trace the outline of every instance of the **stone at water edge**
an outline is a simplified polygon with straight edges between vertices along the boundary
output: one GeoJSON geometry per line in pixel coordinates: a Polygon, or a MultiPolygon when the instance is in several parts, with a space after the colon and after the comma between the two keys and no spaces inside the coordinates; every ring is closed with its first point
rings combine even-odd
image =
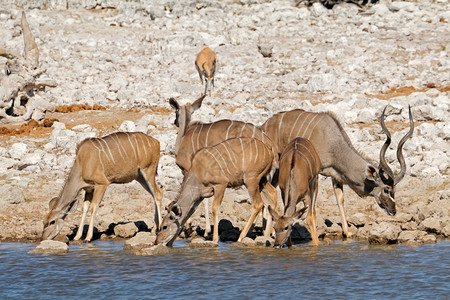
{"type": "Polygon", "coordinates": [[[187,244],[188,247],[193,248],[217,248],[219,244],[212,241],[208,241],[201,238],[194,238],[191,242],[187,244]]]}
{"type": "Polygon", "coordinates": [[[143,256],[153,256],[158,255],[163,256],[161,255],[166,255],[169,253],[169,249],[166,246],[162,245],[155,245],[157,246],[152,246],[147,248],[139,249],[141,250],[134,251],[134,255],[143,256]]]}
{"type": "Polygon", "coordinates": [[[57,241],[49,240],[44,240],[34,249],[28,252],[28,253],[33,254],[64,254],[69,252],[69,246],[65,243],[57,241]]]}
{"type": "Polygon", "coordinates": [[[138,232],[134,237],[124,242],[124,250],[139,250],[141,249],[150,247],[154,245],[156,238],[156,237],[153,233],[149,232],[138,232]]]}

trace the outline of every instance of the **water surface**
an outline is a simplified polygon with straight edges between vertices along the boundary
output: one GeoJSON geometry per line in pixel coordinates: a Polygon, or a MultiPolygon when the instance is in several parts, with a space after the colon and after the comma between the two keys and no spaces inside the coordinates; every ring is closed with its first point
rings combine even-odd
{"type": "Polygon", "coordinates": [[[450,292],[450,241],[413,248],[397,245],[370,247],[357,242],[345,243],[339,242],[333,245],[322,245],[315,249],[309,244],[301,244],[289,249],[260,248],[256,249],[240,248],[221,243],[219,249],[187,249],[184,242],[176,242],[174,247],[167,256],[134,256],[130,251],[124,251],[122,242],[96,241],[91,244],[71,245],[69,254],[46,256],[26,253],[38,245],[30,243],[0,243],[0,299],[165,299],[179,297],[185,299],[206,299],[291,298],[364,299],[422,299],[430,297],[434,299],[448,299],[450,292]]]}

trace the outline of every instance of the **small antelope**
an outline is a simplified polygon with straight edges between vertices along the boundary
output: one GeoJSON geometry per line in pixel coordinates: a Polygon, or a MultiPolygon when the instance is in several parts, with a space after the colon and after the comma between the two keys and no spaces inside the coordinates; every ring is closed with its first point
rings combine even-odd
{"type": "Polygon", "coordinates": [[[205,82],[205,86],[203,95],[206,95],[206,92],[209,91],[209,96],[211,96],[211,82],[214,88],[214,77],[216,68],[217,58],[216,53],[210,49],[211,48],[206,47],[198,53],[195,62],[195,66],[199,74],[200,79],[201,83],[205,82]]]}
{"type": "MultiPolygon", "coordinates": [[[[214,145],[231,138],[244,137],[249,137],[258,139],[268,146],[272,151],[277,162],[278,155],[273,143],[260,129],[252,124],[239,121],[226,120],[222,120],[210,123],[191,122],[192,114],[201,107],[205,94],[190,105],[182,105],[172,98],[169,101],[170,105],[174,108],[176,116],[174,123],[179,129],[175,145],[176,164],[180,167],[184,175],[191,167],[191,163],[194,156],[199,150],[205,147],[214,145]]],[[[206,224],[205,237],[209,234],[211,230],[209,218],[208,205],[208,201],[206,198],[204,202],[206,224]]],[[[271,220],[269,217],[269,224],[265,227],[271,228],[271,220]]],[[[271,233],[265,232],[266,236],[271,233]]]]}
{"type": "Polygon", "coordinates": [[[320,159],[312,144],[308,140],[301,138],[296,138],[288,144],[281,154],[279,174],[279,184],[283,198],[284,208],[284,215],[280,217],[276,211],[269,206],[269,212],[275,220],[274,226],[276,235],[274,247],[279,247],[285,244],[290,245],[290,235],[292,226],[295,218],[299,218],[308,206],[307,222],[313,242],[314,246],[317,246],[319,242],[316,227],[316,212],[315,207],[318,188],[318,176],[320,169],[320,159]],[[302,209],[296,211],[296,206],[299,201],[303,201],[305,205],[302,209]]]}
{"type": "Polygon", "coordinates": [[[276,145],[278,150],[282,149],[296,137],[302,137],[307,139],[312,143],[320,158],[321,164],[321,170],[320,174],[331,177],[336,199],[341,213],[343,232],[345,236],[350,237],[344,206],[343,184],[347,184],[360,196],[370,196],[374,197],[379,206],[389,215],[395,215],[396,211],[394,196],[395,187],[404,177],[406,170],[406,166],[402,151],[403,145],[413,133],[414,125],[410,107],[409,114],[410,130],[400,141],[397,148],[397,156],[401,169],[396,177],[385,161],[385,152],[391,141],[390,134],[384,123],[384,109],[380,119],[381,127],[388,137],[380,152],[380,163],[377,169],[373,162],[356,151],[342,126],[334,115],[330,113],[316,113],[308,112],[299,109],[278,113],[270,118],[260,127],[276,145]]]}
{"type": "Polygon", "coordinates": [[[161,227],[156,239],[156,244],[171,245],[187,220],[193,213],[203,199],[214,195],[213,208],[214,227],[213,236],[213,241],[218,243],[218,216],[217,212],[222,202],[226,187],[246,186],[253,203],[253,209],[250,218],[239,236],[239,243],[246,236],[257,215],[264,206],[260,192],[263,188],[271,191],[270,197],[271,201],[276,200],[276,189],[268,182],[275,167],[272,150],[259,140],[243,137],[230,139],[213,146],[203,148],[196,153],[192,161],[192,167],[185,176],[177,199],[168,206],[168,213],[163,219],[161,227]]]}
{"type": "Polygon", "coordinates": [[[100,138],[86,139],[78,145],[75,161],[68,178],[59,197],[52,199],[49,204],[50,210],[44,220],[43,240],[52,239],[61,231],[66,215],[75,211],[78,203],[77,196],[81,189],[85,190],[85,199],[83,205],[83,212],[80,224],[74,240],[79,240],[82,236],[85,218],[90,204],[91,216],[86,241],[92,240],[95,215],[98,206],[108,186],[112,183],[128,183],[134,180],[138,181],[151,195],[155,202],[155,227],[159,228],[161,217],[160,208],[162,200],[162,192],[155,181],[155,177],[160,156],[160,145],[157,140],[143,133],[127,133],[119,132],[100,138]]]}

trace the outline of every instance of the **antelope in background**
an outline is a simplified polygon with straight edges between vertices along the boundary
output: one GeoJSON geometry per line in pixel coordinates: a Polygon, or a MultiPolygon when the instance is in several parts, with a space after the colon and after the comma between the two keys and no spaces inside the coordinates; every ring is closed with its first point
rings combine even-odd
{"type": "Polygon", "coordinates": [[[93,234],[94,221],[97,208],[108,186],[112,183],[128,183],[134,180],[138,181],[151,195],[155,202],[155,228],[159,228],[161,217],[160,208],[162,200],[162,192],[155,181],[155,177],[160,156],[160,146],[159,141],[145,134],[139,132],[133,133],[118,132],[101,138],[86,139],[78,145],[75,161],[68,178],[59,197],[52,199],[49,204],[50,210],[44,220],[43,240],[52,239],[59,233],[63,226],[64,220],[67,214],[75,211],[78,203],[77,195],[81,189],[85,189],[85,199],[83,205],[83,212],[80,224],[74,240],[79,240],[82,236],[85,218],[90,205],[91,215],[86,241],[91,241],[93,234]]]}
{"type": "Polygon", "coordinates": [[[316,211],[315,207],[318,190],[318,175],[320,171],[320,159],[311,142],[306,139],[300,138],[296,138],[289,143],[283,151],[280,158],[279,179],[279,183],[284,205],[284,213],[281,217],[272,207],[269,207],[269,212],[275,220],[274,226],[276,235],[274,247],[282,247],[284,244],[291,245],[290,237],[293,223],[301,216],[308,207],[307,222],[313,242],[314,246],[318,246],[319,242],[316,227],[316,211]],[[296,212],[296,206],[299,201],[304,201],[304,207],[296,212]]]}
{"type": "Polygon", "coordinates": [[[209,91],[209,96],[211,96],[211,82],[214,88],[214,77],[216,68],[217,58],[216,53],[210,49],[211,48],[206,47],[199,52],[196,58],[195,62],[195,66],[199,74],[200,80],[202,84],[205,83],[204,93],[201,94],[206,96],[206,92],[209,91]]]}
{"type": "Polygon", "coordinates": [[[213,241],[217,243],[219,238],[218,233],[218,216],[217,211],[221,204],[226,187],[246,186],[253,203],[252,213],[241,233],[237,242],[241,242],[252,225],[257,215],[264,206],[260,191],[268,186],[270,191],[275,191],[270,196],[271,202],[276,201],[276,190],[270,184],[270,176],[276,167],[273,152],[261,140],[244,137],[230,139],[213,146],[203,148],[196,153],[192,161],[192,166],[184,178],[179,195],[167,208],[168,212],[162,221],[161,228],[157,235],[156,244],[171,245],[187,220],[192,215],[199,204],[203,199],[214,195],[213,208],[214,227],[213,236],[213,241]]]}
{"type": "MultiPolygon", "coordinates": [[[[205,94],[190,105],[182,105],[172,98],[168,101],[174,109],[176,115],[174,123],[179,129],[175,145],[176,164],[180,167],[185,177],[191,167],[191,163],[194,156],[199,150],[205,147],[214,145],[231,138],[244,137],[249,137],[258,139],[269,147],[273,153],[277,163],[277,152],[271,140],[266,136],[262,130],[252,124],[239,121],[226,120],[222,120],[210,123],[191,122],[192,115],[196,110],[200,108],[205,97],[205,94]]],[[[205,237],[211,232],[209,217],[208,198],[204,202],[206,224],[205,237]]],[[[266,228],[272,229],[270,217],[266,228]]],[[[267,237],[270,233],[266,231],[265,233],[267,237]]],[[[268,191],[269,194],[274,191],[268,191]]]]}
{"type": "Polygon", "coordinates": [[[400,141],[397,148],[397,156],[401,169],[396,177],[385,161],[385,152],[391,141],[390,133],[384,123],[385,108],[380,119],[381,126],[387,138],[380,152],[380,163],[377,170],[374,163],[356,151],[342,126],[332,113],[313,113],[298,109],[290,111],[277,113],[264,123],[260,127],[276,145],[278,149],[283,149],[294,137],[302,137],[310,140],[319,155],[321,163],[321,175],[332,177],[332,182],[335,195],[342,219],[343,232],[345,236],[350,237],[344,206],[343,184],[347,184],[360,196],[370,196],[374,197],[379,206],[389,215],[395,215],[396,211],[394,194],[396,185],[403,179],[406,171],[406,165],[402,152],[402,148],[407,139],[413,134],[414,126],[410,107],[409,109],[410,130],[400,141]]]}

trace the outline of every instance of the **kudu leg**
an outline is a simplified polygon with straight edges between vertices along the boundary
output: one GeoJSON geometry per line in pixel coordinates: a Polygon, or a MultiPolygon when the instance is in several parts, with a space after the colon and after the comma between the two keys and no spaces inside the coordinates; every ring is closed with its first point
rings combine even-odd
{"type": "Polygon", "coordinates": [[[219,220],[218,215],[218,211],[222,202],[225,190],[226,190],[226,186],[216,186],[214,189],[214,199],[212,207],[213,220],[214,224],[213,233],[213,242],[218,243],[219,240],[218,227],[219,220]]]}
{"type": "Polygon", "coordinates": [[[314,216],[314,199],[310,194],[306,194],[305,197],[305,204],[309,206],[308,214],[307,215],[306,219],[309,229],[310,233],[313,243],[314,246],[318,246],[319,242],[317,234],[315,221],[314,216]]]}
{"type": "Polygon", "coordinates": [[[265,207],[263,211],[263,219],[266,219],[265,225],[263,229],[264,229],[264,236],[266,237],[270,237],[273,230],[273,222],[271,216],[268,212],[267,208],[269,204],[273,209],[277,210],[277,191],[275,187],[271,184],[269,182],[265,182],[263,188],[262,192],[262,196],[266,199],[265,207]],[[267,202],[269,203],[267,206],[267,202]]]}
{"type": "Polygon", "coordinates": [[[83,204],[83,211],[79,227],[75,236],[73,240],[76,241],[81,239],[84,229],[84,225],[88,210],[93,197],[93,191],[86,191],[85,196],[85,198],[83,204]]]}
{"type": "Polygon", "coordinates": [[[342,226],[344,235],[349,238],[353,234],[349,232],[349,230],[344,207],[344,202],[343,185],[335,179],[333,177],[332,182],[334,191],[337,202],[340,212],[342,220],[342,226]]]}
{"type": "Polygon", "coordinates": [[[86,241],[91,241],[93,235],[93,231],[95,218],[96,211],[100,202],[102,199],[108,185],[98,185],[94,187],[94,189],[93,198],[91,202],[91,208],[90,206],[91,212],[91,217],[88,231],[86,237],[86,241]]]}
{"type": "Polygon", "coordinates": [[[141,184],[146,191],[150,193],[153,198],[155,206],[155,210],[153,232],[155,232],[159,229],[162,219],[161,212],[163,192],[156,183],[155,179],[156,173],[156,168],[149,168],[144,172],[140,171],[140,176],[138,176],[136,180],[141,184]]]}
{"type": "Polygon", "coordinates": [[[242,241],[246,236],[249,230],[253,224],[255,220],[255,219],[261,210],[264,206],[264,203],[261,196],[259,189],[259,184],[257,184],[254,186],[249,185],[248,187],[250,196],[252,199],[253,204],[253,208],[252,213],[249,219],[249,220],[241,232],[240,236],[239,237],[238,242],[242,242],[242,241]]]}
{"type": "Polygon", "coordinates": [[[211,228],[209,214],[209,199],[207,198],[203,200],[204,205],[205,219],[205,230],[204,237],[207,237],[211,232],[211,228]]]}

